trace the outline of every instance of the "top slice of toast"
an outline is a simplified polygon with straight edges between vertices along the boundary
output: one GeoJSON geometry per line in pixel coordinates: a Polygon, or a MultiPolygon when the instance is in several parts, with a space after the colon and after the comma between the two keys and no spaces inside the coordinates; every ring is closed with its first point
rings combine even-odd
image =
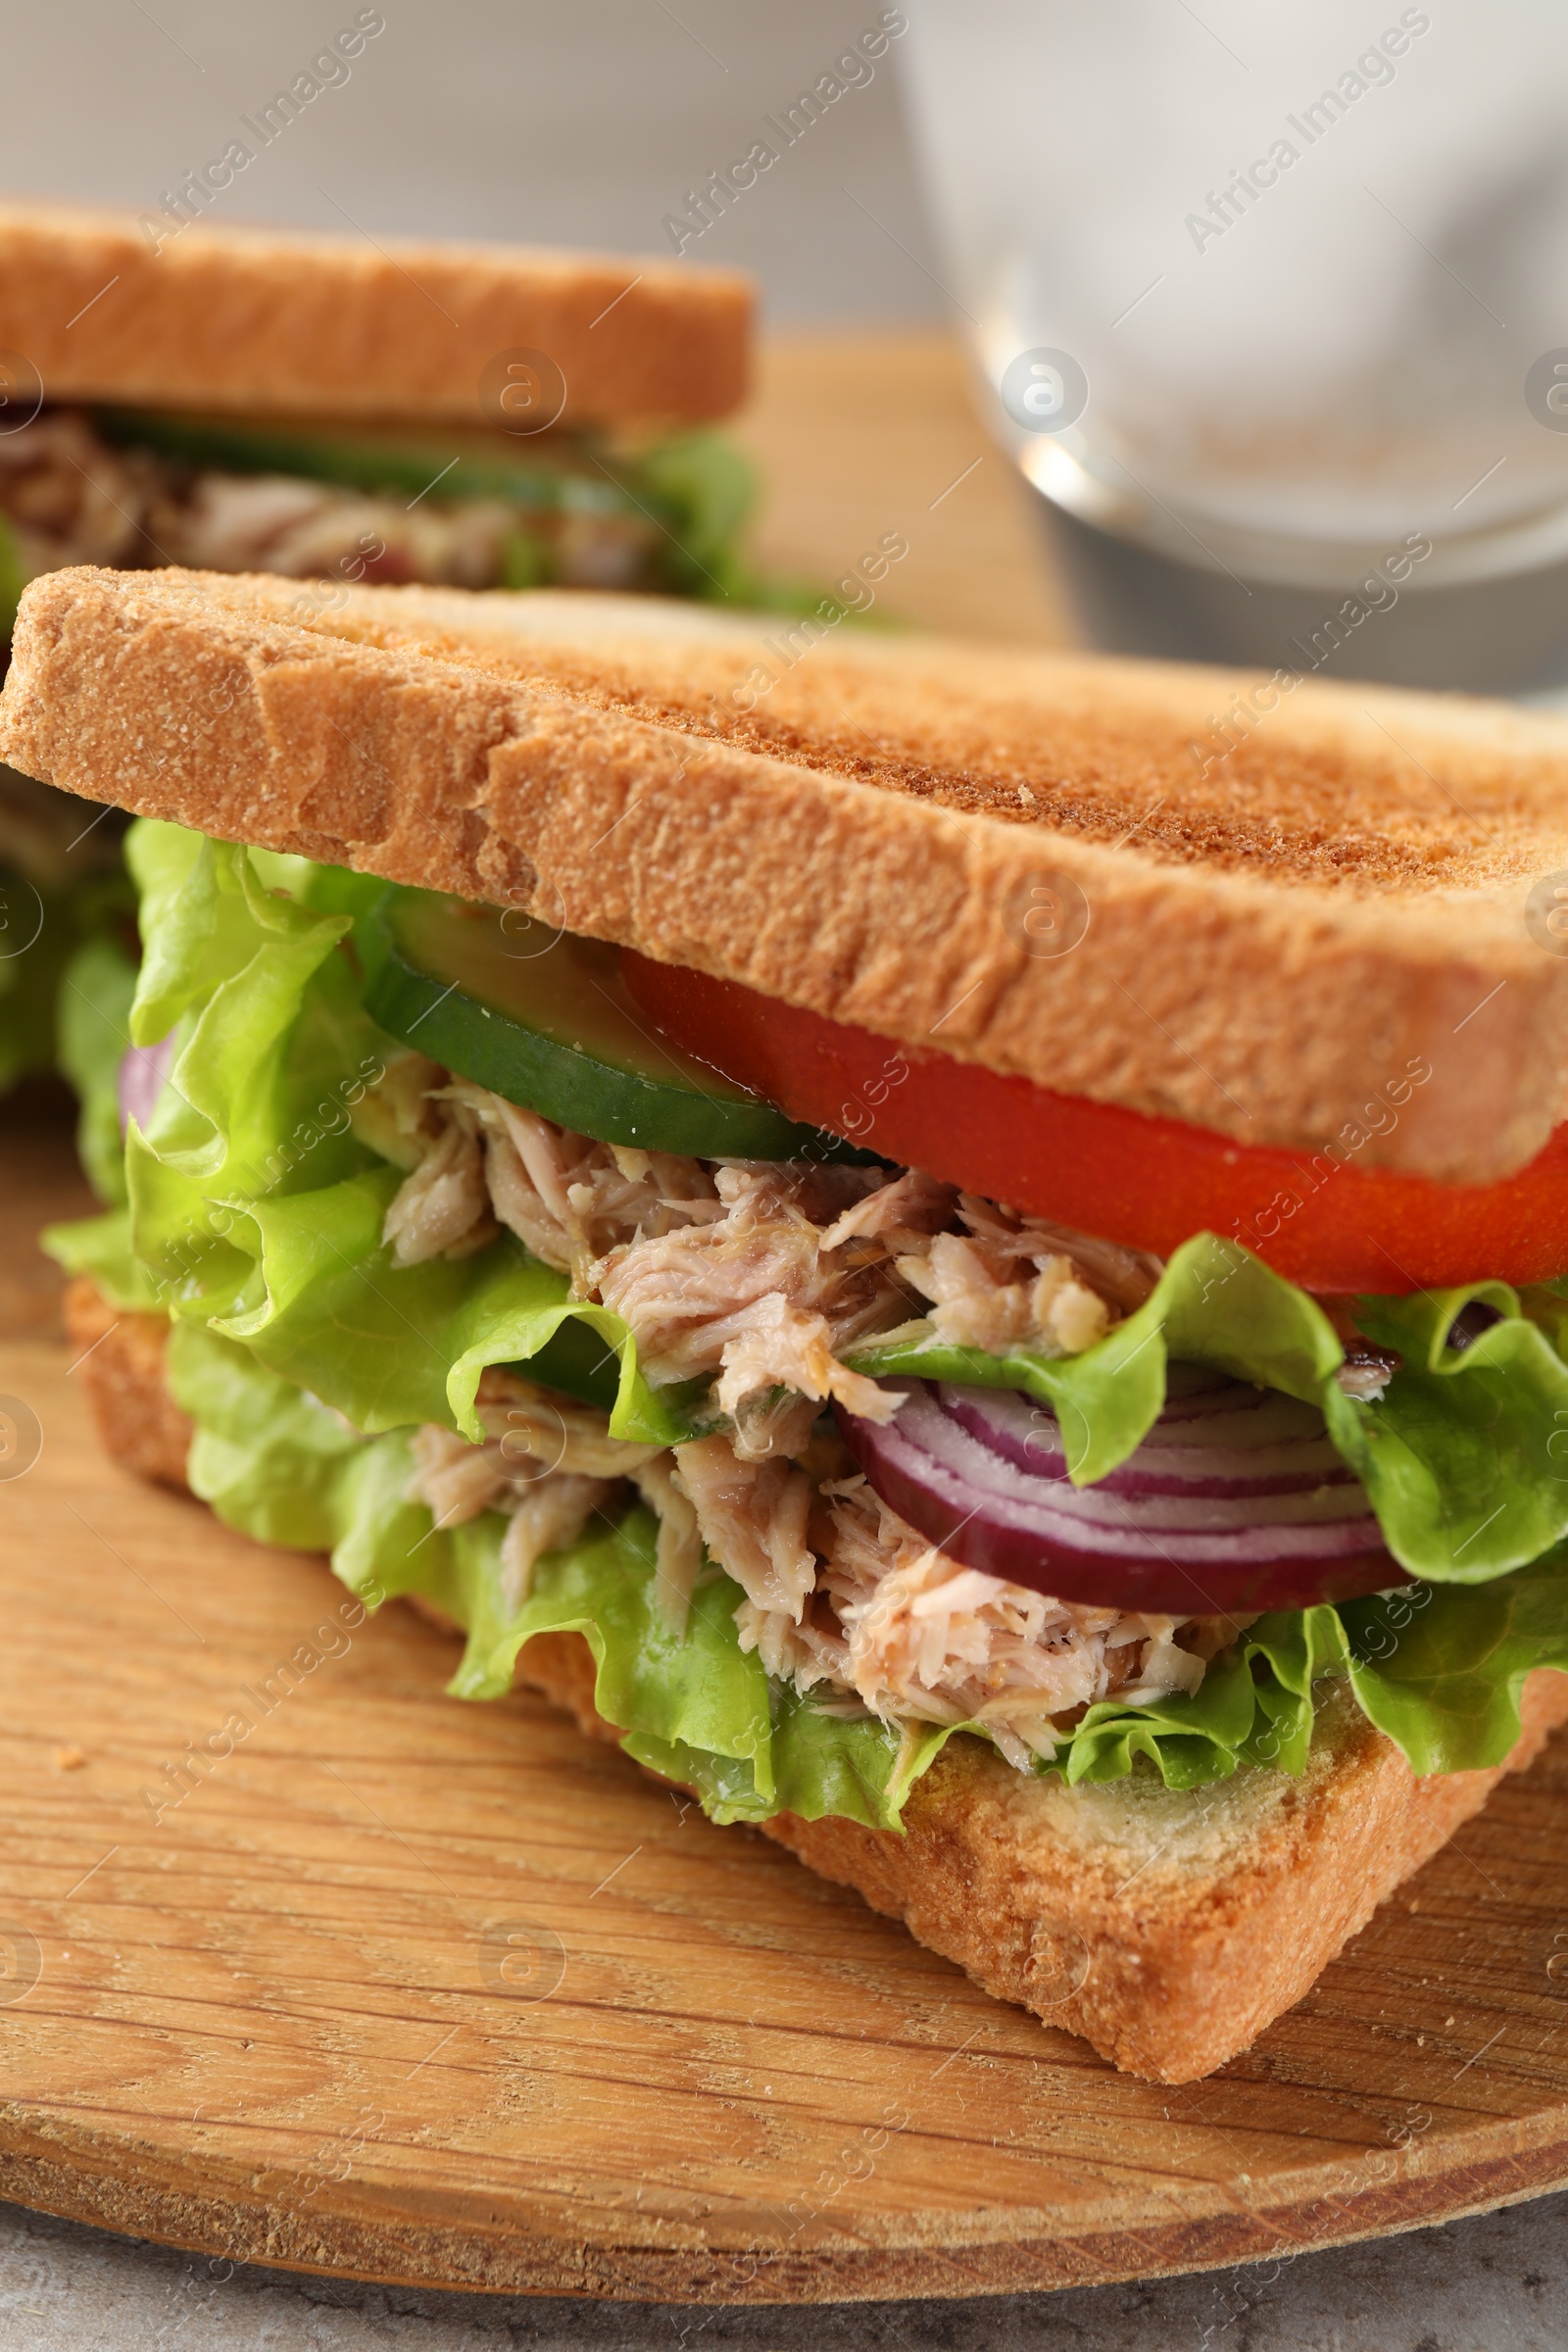
{"type": "Polygon", "coordinates": [[[15,378],[14,399],[83,400],[269,416],[510,426],[499,401],[512,363],[534,371],[523,387],[559,411],[563,424],[705,420],[730,414],[746,394],[754,288],[743,274],[648,260],[491,244],[390,240],[236,226],[14,200],[0,203],[0,348],[15,378]]]}
{"type": "Polygon", "coordinates": [[[29,775],[197,828],[505,905],[1041,1084],[1194,1122],[1249,1143],[1318,1148],[1418,1056],[1434,1069],[1396,1125],[1366,1142],[1358,1162],[1478,1184],[1521,1166],[1568,1114],[1568,956],[1553,890],[1568,892],[1568,723],[1478,702],[1071,656],[1039,656],[867,632],[828,615],[798,624],[634,598],[370,588],[172,571],[122,574],[84,568],[44,575],[25,592],[0,715],[0,753],[29,775]]]}

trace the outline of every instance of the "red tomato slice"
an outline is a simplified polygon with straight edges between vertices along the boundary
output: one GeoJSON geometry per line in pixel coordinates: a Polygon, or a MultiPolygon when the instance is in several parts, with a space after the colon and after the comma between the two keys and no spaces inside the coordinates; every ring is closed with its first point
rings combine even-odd
{"type": "Polygon", "coordinates": [[[658,963],[627,951],[623,969],[635,1001],[662,1029],[727,1076],[766,1096],[789,1113],[977,1193],[1092,1234],[1165,1255],[1202,1229],[1239,1241],[1288,1278],[1322,1295],[1401,1294],[1493,1278],[1519,1286],[1568,1271],[1568,1126],[1559,1127],[1538,1158],[1512,1177],[1487,1187],[1452,1186],[1348,1164],[1330,1154],[1250,1147],[1184,1123],[1051,1092],[1028,1081],[915,1049],[682,967],[658,963]]]}

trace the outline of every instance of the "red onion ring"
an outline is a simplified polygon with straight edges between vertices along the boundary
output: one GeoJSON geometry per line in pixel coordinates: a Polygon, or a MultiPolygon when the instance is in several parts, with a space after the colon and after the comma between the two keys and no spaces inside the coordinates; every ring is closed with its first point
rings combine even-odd
{"type": "Polygon", "coordinates": [[[1298,1400],[1189,1366],[1172,1366],[1166,1406],[1147,1439],[1124,1463],[1091,1487],[1070,1484],[1060,1428],[1051,1409],[1018,1392],[889,1379],[906,1397],[891,1423],[878,1424],[834,1407],[844,1442],[874,1492],[917,1531],[962,1564],[1065,1600],[1167,1614],[1239,1614],[1346,1598],[1411,1581],[1389,1554],[1364,1491],[1332,1446],[1320,1411],[1298,1400]]]}
{"type": "Polygon", "coordinates": [[[174,1040],[172,1032],[151,1047],[129,1047],[122,1058],[116,1082],[122,1138],[126,1136],[131,1119],[145,1132],[154,1106],[168,1077],[173,1059],[174,1040]]]}

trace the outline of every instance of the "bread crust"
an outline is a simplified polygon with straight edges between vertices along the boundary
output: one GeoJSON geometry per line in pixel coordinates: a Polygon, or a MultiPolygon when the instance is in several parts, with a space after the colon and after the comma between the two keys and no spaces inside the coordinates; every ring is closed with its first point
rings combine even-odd
{"type": "Polygon", "coordinates": [[[270,415],[444,421],[474,426],[500,421],[478,395],[481,373],[500,354],[544,352],[566,383],[562,422],[700,421],[726,416],[746,397],[754,290],[743,274],[657,261],[492,244],[419,242],[152,220],[132,214],[15,201],[0,204],[0,348],[22,353],[39,373],[45,397],[270,415]]]}
{"type": "Polygon", "coordinates": [[[186,1464],[195,1425],[176,1403],[164,1379],[169,1326],[166,1316],[114,1309],[87,1276],[71,1280],[63,1298],[67,1335],[76,1359],[72,1370],[85,1391],[101,1443],[109,1453],[138,1475],[180,1491],[188,1491],[186,1464]]]}
{"type": "Polygon", "coordinates": [[[26,590],[0,711],[0,755],[30,775],[207,831],[511,906],[880,1032],[1069,1093],[1183,1119],[1246,1142],[1314,1149],[1354,1134],[1355,1164],[1482,1185],[1523,1166],[1568,1115],[1568,961],[1532,937],[1524,913],[1533,882],[1568,865],[1568,726],[1479,703],[1302,683],[1217,778],[1199,779],[1192,748],[1216,701],[1254,681],[1173,666],[998,653],[934,641],[834,637],[811,648],[759,700],[759,662],[780,663],[781,627],[645,599],[362,589],[183,572],[118,574],[82,567],[44,575],[26,590]],[[1045,890],[1088,917],[1070,953],[1043,956],[1031,921],[1045,890]],[[1383,1092],[1415,1065],[1432,1070],[1392,1119],[1383,1092]]]}
{"type": "MultiPolygon", "coordinates": [[[[1346,1697],[1322,1707],[1308,1768],[1301,1778],[1251,1770],[1194,1793],[1167,1790],[1150,1776],[1077,1789],[1016,1773],[979,1740],[954,1740],[909,1794],[902,1837],[837,1819],[809,1822],[782,1814],[760,1827],[820,1875],[848,1886],[995,1993],[1084,2038],[1122,2071],[1175,2084],[1211,2073],[1292,2006],[1385,1898],[1480,1808],[1502,1775],[1530,1764],[1551,1728],[1568,1719],[1568,1675],[1542,1669],[1524,1687],[1521,1738],[1504,1763],[1492,1770],[1417,1779],[1399,1751],[1346,1697]]],[[[132,1469],[181,1485],[191,1426],[163,1388],[162,1360],[168,1327],[160,1316],[117,1316],[80,1278],[68,1295],[70,1332],[79,1345],[99,1335],[90,1394],[105,1448],[132,1469]]],[[[594,1706],[595,1662],[580,1635],[539,1635],[519,1654],[518,1679],[572,1714],[585,1734],[612,1742],[619,1737],[594,1706]]]]}

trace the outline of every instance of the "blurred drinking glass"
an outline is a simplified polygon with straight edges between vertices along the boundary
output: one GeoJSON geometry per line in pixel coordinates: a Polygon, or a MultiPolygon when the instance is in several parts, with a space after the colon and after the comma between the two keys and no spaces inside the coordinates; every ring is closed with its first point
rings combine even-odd
{"type": "Polygon", "coordinates": [[[1568,681],[1568,10],[1547,0],[1335,0],[1245,7],[1235,0],[910,0],[904,71],[954,300],[966,318],[997,430],[1039,492],[1090,637],[1120,649],[1485,689],[1521,692],[1568,681]]]}

